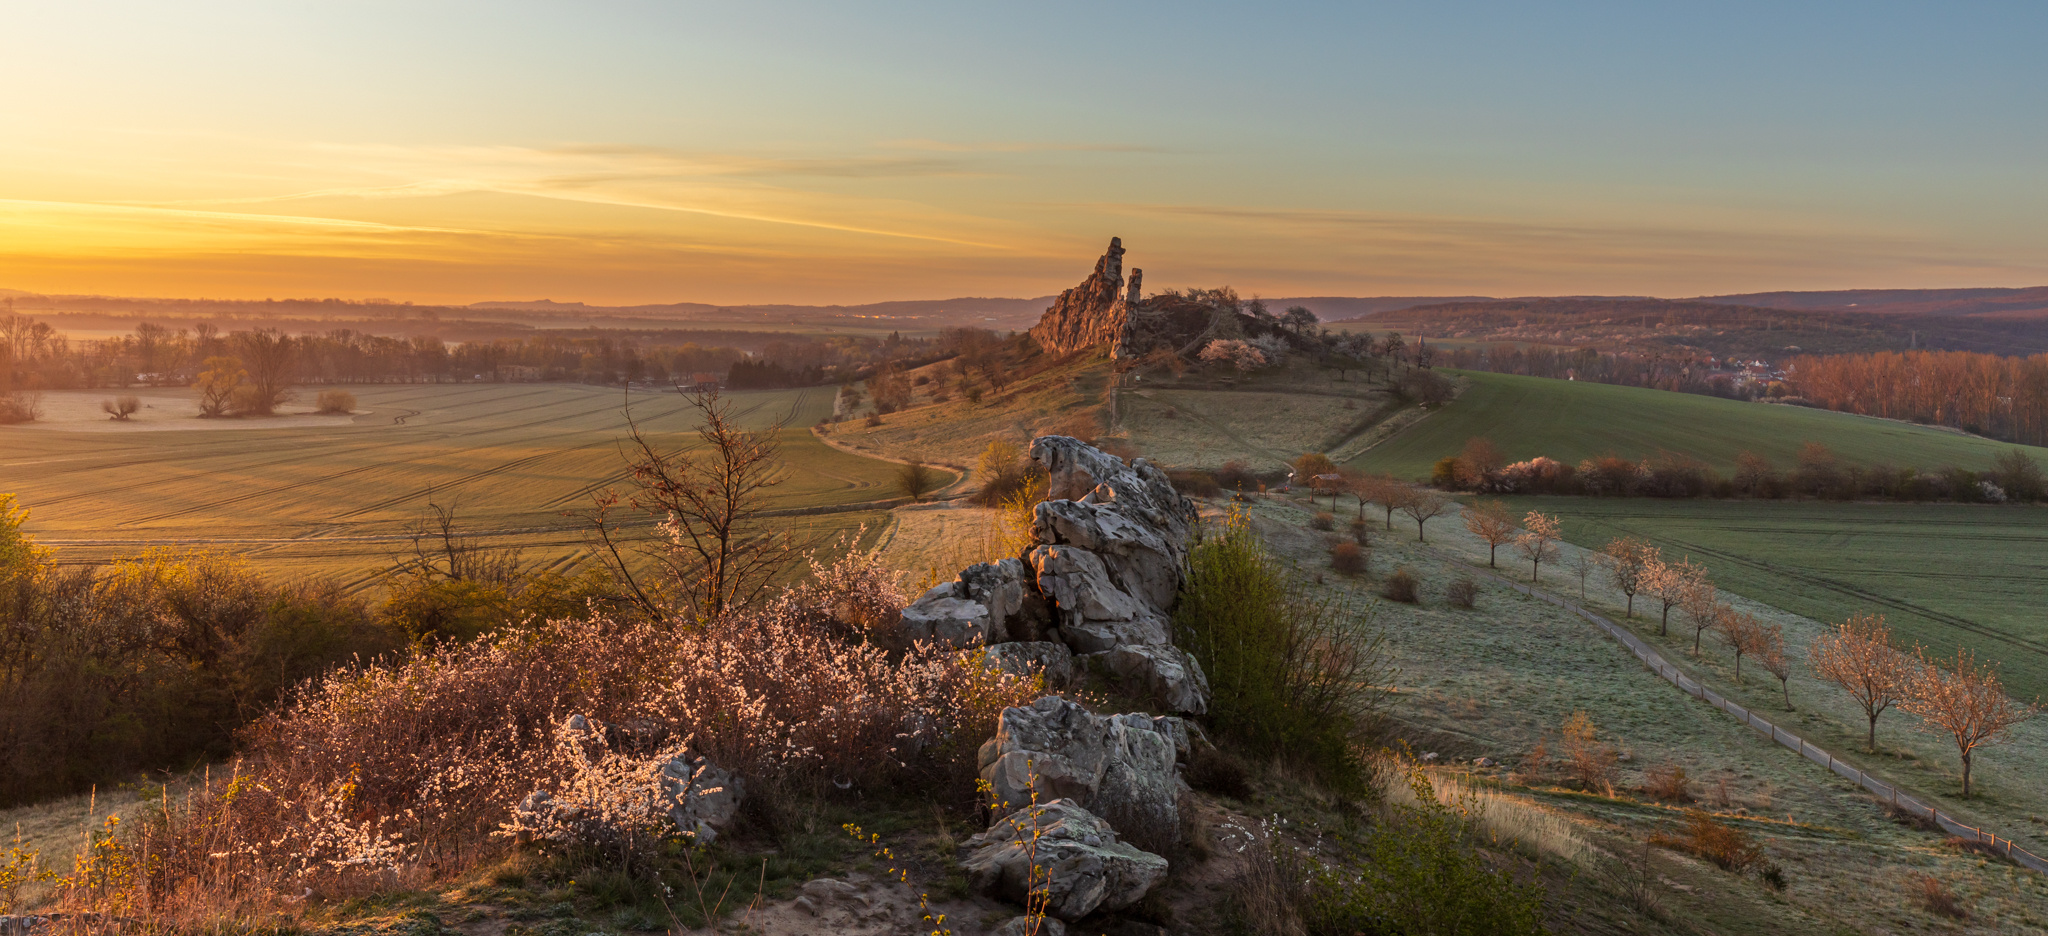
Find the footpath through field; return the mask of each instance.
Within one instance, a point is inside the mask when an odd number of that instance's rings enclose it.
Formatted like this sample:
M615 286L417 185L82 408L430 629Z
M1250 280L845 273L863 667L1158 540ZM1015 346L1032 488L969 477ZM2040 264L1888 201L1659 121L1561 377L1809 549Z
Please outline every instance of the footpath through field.
M1984 844L2023 866L2040 873L2048 873L2048 861L1993 833L1961 823L1895 786L1872 776L1708 688L1678 669L1633 633L1608 618L1561 597L1476 566L1433 546L1428 551L1445 561L1576 614L1594 624L1632 652L1649 669L1681 690L1741 720L1744 724L1840 776L1852 780L1900 810L1932 820L1949 833Z

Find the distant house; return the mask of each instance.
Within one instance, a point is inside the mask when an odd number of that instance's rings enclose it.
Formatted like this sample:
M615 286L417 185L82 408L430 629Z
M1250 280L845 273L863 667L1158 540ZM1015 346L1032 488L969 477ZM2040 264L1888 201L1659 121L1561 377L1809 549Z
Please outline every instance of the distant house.
M707 392L720 389L722 381L720 375L715 372L694 372L690 376L686 389L692 392Z

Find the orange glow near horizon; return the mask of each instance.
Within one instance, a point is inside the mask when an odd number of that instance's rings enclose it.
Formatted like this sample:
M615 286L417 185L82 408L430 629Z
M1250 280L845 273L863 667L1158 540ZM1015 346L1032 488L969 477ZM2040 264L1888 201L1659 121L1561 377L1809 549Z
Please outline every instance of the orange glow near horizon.
M114 0L10 11L0 82L22 92L0 102L0 288L44 293L179 297L389 297L427 303L520 300L819 304L1053 293L1080 280L1111 235L1122 236L1152 287L1227 285L1261 295L1697 295L1787 289L2025 286L2048 282L2040 123L2018 120L2041 85L2025 22L1995 31L1965 23L1946 39L1929 24L1779 10L1764 23L1726 12L1501 9L1488 18L1306 4L1289 17L1187 7L1165 22L1138 11L1088 11L1090 29L1075 30L1076 10L858 11L800 0L754 9L714 5L570 7L512 0L492 13L381 2L314 7L207 0L174 8ZM1212 70L1134 55L1130 37L1166 31L1187 49L1232 47L1246 66ZM1910 39L1917 63L1863 50Z

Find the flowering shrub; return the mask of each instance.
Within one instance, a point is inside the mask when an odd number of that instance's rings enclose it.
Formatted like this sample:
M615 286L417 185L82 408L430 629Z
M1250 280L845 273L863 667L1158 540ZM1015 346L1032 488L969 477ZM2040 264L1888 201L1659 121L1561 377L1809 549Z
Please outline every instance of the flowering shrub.
M817 627L817 602L836 602L812 591L681 631L661 623L593 619L554 621L479 641L443 647L394 665L360 665L307 684L293 704L251 727L246 773L224 789L216 785L149 829L157 888L185 879L215 886L222 880L326 887L426 867L454 868L491 850L495 831L616 845L620 829L644 839L658 803L650 771L686 748L745 778L820 777L877 782L918 767L946 766L941 758L970 756L1003 708L1037 696L1041 682L988 669L978 656L920 644L898 653ZM614 728L606 751L587 751L559 728L572 713ZM568 802L558 824L517 813L536 789ZM884 595L872 588L855 605Z
M1198 356L1200 360L1209 363L1229 363L1241 372L1248 372L1265 366L1269 363L1267 357L1257 348L1242 340L1228 339L1218 339L1212 341L1202 349Z

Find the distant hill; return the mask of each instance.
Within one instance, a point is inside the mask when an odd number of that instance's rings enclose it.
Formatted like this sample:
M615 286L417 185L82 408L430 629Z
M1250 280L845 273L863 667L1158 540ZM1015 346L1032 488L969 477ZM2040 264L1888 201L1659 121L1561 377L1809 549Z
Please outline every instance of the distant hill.
M1718 304L1768 307L1781 309L1937 316L1974 316L1990 318L2048 318L2048 286L2024 288L1984 288L1873 290L1849 290L1796 292L1790 291L1701 297L1693 301Z
M943 327L975 326L1007 330L1021 329L1034 323L1052 301L1052 296L1029 299L966 297L941 300L905 300L853 305L807 305L773 304L722 305L690 302L620 306L604 306L547 300L477 302L467 305L468 309L560 313L584 318L661 319L672 321L736 323L750 318L797 319L807 321L823 318L892 318L915 319L925 325Z
M1283 298L1263 300L1276 312L1296 305L1307 308L1323 321L1328 322L1359 318L1385 312L1402 310L1419 306L1459 302L1478 302L1495 301L1493 297L1471 296L1404 297L1324 297Z

